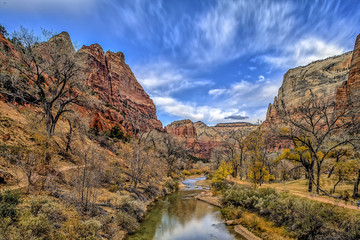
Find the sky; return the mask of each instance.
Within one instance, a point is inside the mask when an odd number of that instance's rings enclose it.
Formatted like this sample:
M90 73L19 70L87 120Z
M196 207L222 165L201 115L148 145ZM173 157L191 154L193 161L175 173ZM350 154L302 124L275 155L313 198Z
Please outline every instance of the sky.
M360 32L360 2L356 0L295 0L291 1L273 0L197 0L32 0L1 0L0 5L0 22L10 33L22 26L40 33L42 28L57 32L68 31L77 50L83 45L98 43L106 50L124 52L126 61L145 90L153 100L157 109L157 116L165 126L175 120L190 119L212 125L222 122L233 122L244 121L254 123L265 118L268 105L273 102L287 69L306 65L313 61L352 51L356 37Z

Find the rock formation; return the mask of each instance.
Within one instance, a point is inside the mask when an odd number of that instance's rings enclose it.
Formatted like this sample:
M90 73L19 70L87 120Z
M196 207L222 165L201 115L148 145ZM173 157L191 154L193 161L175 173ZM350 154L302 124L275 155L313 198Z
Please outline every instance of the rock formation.
M156 109L153 102L136 79L130 68L125 62L124 54L121 52L114 53L109 51L104 54L103 50L99 44L94 44L89 46L83 46L76 54L76 58L83 68L87 83L93 91L106 105L106 110L101 112L94 113L95 118L93 119L92 124L97 126L100 130L108 128L115 123L120 123L128 131L138 130L142 131L153 128L161 130L163 126L156 116Z
M356 40L354 51L337 56L314 62L304 67L298 67L290 70L284 75L284 79L282 85L279 90L278 95L274 100L274 104L269 104L266 120L262 126L270 131L271 126L275 126L281 124L281 120L278 115L276 109L283 100L289 108L294 108L311 93L327 101L336 103L337 105L348 104L350 99L357 101L359 95L360 85L360 34ZM285 147L289 147L289 142L274 138L272 142L274 152Z
M80 81L84 81L89 88L91 93L102 102L102 106L98 108L94 108L80 107L83 113L88 116L90 123L92 127L96 126L100 130L110 129L115 125L121 126L124 131L130 134L135 132L142 131L149 129L155 129L162 130L162 123L156 118L156 109L153 102L136 79L130 68L125 62L124 54L121 52L114 53L109 51L105 53L99 44L95 44L88 46L84 46L76 53L68 33L62 32L49 40L34 47L41 53L46 58L46 53L43 49L45 44L50 44L54 51L73 57L80 67L79 77ZM0 34L0 60L1 66L5 67L10 58L18 58L19 53L14 48L11 43Z
M276 112L276 108L282 100L286 103L287 107L295 107L311 92L317 96L326 98L330 100L335 100L336 94L336 89L348 78L351 59L351 52L311 63L307 66L290 69L284 76L282 85L278 92L278 96L275 97L273 104L269 104L266 119L266 123L275 123L279 120Z
M336 102L341 105L341 104L345 104L346 105L350 103L350 101L358 101L359 94L360 88L360 33L357 37L352 55L349 74L347 81L344 81L341 86L337 89L336 94Z
M170 124L165 127L165 131L170 134L176 137L179 141L183 141L187 146L189 150L190 154L198 158L203 159L210 159L212 149L222 145L231 134L236 131L244 131L247 133L253 130L256 126L252 124L248 123L220 123L215 126L211 127L200 121L194 123L190 120L179 120L181 121L176 121Z

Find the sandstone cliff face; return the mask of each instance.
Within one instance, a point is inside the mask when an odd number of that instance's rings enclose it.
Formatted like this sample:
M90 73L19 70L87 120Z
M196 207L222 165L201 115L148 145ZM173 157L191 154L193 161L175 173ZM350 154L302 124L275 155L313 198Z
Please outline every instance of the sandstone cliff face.
M125 62L124 54L120 52L114 53L109 51L105 53L99 44L95 44L88 46L84 46L76 53L68 33L63 32L50 39L48 43L43 43L35 47L40 53L44 44L51 44L55 51L73 57L80 67L80 81L84 81L91 91L93 95L106 105L99 108L79 108L84 114L88 116L92 127L95 126L100 130L110 129L114 126L118 125L122 126L123 130L129 134L150 129L155 129L162 130L162 123L156 118L156 109L153 102L136 79L130 68ZM0 62L2 66L7 63L9 58L16 58L19 54L13 47L11 43L0 34ZM46 59L45 51L44 55Z
M153 128L161 130L163 126L156 116L156 109L153 102L136 79L130 68L125 62L124 54L120 52L114 53L109 51L104 54L103 50L99 44L94 44L89 46L83 46L76 54L76 58L83 68L87 83L98 97L106 104L107 108L105 111L95 113L95 117L92 122L92 125L96 125L100 130L108 128L115 123L119 123L124 127L126 131L142 131Z
M165 129L166 132L176 137L179 141L183 141L187 146L189 150L189 153L198 158L205 159L210 159L212 150L217 147L225 143L227 137L229 137L233 132L238 131L244 131L247 133L255 129L256 126L249 123L236 123L218 124L213 127L208 126L204 123L200 121L194 123L190 120L179 120L181 121L176 121L166 126Z
M359 94L360 90L360 33L357 37L352 55L349 74L347 81L344 81L341 86L337 89L336 94L336 100L337 104L341 105L343 104L347 105L351 101L358 101Z
M337 105L340 102L346 102L351 94L356 93L359 97L360 83L360 38L358 35L356 42L354 51L326 59L314 62L304 67L299 67L289 70L284 76L283 83L279 90L278 94L275 98L273 104L269 104L266 119L263 125L264 129L271 131L271 127L281 124L281 120L278 115L276 109L283 100L288 108L293 108L299 105L311 93L330 102L334 101ZM272 141L272 150L277 151L283 148L287 148L291 146L290 142L275 138Z
M276 107L283 101L286 103L287 107L295 107L308 96L310 92L320 97L326 98L330 100L335 100L336 94L336 90L348 77L352 53L350 52L345 54L314 62L304 67L299 67L289 70L284 76L282 85L278 92L278 96L274 98L274 103L269 105L266 118L266 123L275 123L279 121L276 111Z

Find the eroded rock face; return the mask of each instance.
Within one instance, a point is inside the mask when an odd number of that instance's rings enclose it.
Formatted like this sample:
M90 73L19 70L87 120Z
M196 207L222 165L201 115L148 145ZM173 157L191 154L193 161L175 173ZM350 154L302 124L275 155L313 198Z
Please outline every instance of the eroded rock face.
M347 94L350 83L348 79L352 78L351 82L352 84L357 81L359 72L352 71L350 66L357 65L357 69L359 69L359 61L354 61L354 55L351 51L347 53L311 63L307 66L290 69L284 76L283 83L279 90L278 95L274 99L273 104L269 104L265 122L261 126L269 132L270 132L274 126L281 126L282 121L279 117L276 108L280 106L281 102L283 101L289 109L297 107L303 101L312 94L313 94L329 102L338 102L340 98L344 98ZM272 151L277 151L286 148L291 147L291 142L274 137L272 140ZM360 60L360 53L358 53L359 58ZM356 53L356 47L354 51ZM359 40L358 36L357 43Z
M336 101L338 105L349 104L350 101L356 101L360 100L358 99L360 95L360 34L359 34L356 39L354 50L352 53L352 57L350 67L349 75L347 81L344 81L341 86L337 89L336 94Z
M165 127L165 131L170 134L176 137L180 142L185 142L189 150L189 153L198 158L203 159L210 159L212 150L215 148L220 146L225 143L227 138L234 132L239 130L247 132L254 130L256 126L249 123L230 123L218 124L215 126L211 127L200 121L194 123L190 120L179 120L181 121L176 121L170 124Z
M79 77L80 81L84 81L90 89L91 93L102 102L102 106L99 108L76 107L85 115L89 118L92 127L96 126L100 130L110 129L114 126L122 126L123 130L129 134L150 129L155 129L162 130L162 124L157 118L156 113L156 109L153 102L136 79L130 68L125 62L124 54L121 52L114 53L109 51L105 53L100 45L96 44L88 46L84 46L76 53L68 33L63 32L51 38L48 43L46 42L35 46L35 49L47 57L44 49L46 44L51 44L51 48L60 53L74 58L80 67ZM11 43L0 34L0 62L3 67L10 58L18 58L19 53L14 49Z
M287 107L291 108L295 107L303 101L311 93L317 96L331 100L334 100L336 95L336 90L348 77L352 53L350 52L345 54L314 62L304 67L299 67L289 70L284 76L282 85L278 92L278 96L275 97L274 103L269 105L266 118L266 122L275 122L279 120L276 111L276 107L279 106L280 102L284 101Z
M100 130L107 129L114 123L120 123L128 131L140 130L141 131L154 128L160 130L162 129L162 125L156 116L156 109L153 102L136 79L130 68L125 62L124 54L121 52L114 53L109 51L104 54L102 47L98 44L94 44L89 46L83 46L76 54L76 58L83 68L87 83L98 97L105 102L107 109L104 111L95 113L92 125L96 125Z

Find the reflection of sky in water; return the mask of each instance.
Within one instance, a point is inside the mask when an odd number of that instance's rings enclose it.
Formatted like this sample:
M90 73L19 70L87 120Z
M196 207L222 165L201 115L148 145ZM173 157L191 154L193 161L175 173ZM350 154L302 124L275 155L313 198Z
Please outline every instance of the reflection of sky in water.
M205 179L205 177L194 179L188 179L182 182L188 187L183 191L177 192L157 202L141 224L139 232L134 235L128 237L129 240L208 240L224 240L243 239L235 235L236 234L231 229L224 224L219 209L204 202L199 201L194 198L201 188L196 188L196 182Z
M224 223L223 224L220 217L218 211L213 211L213 209L208 209L211 210L200 219L196 218L195 216L184 224L181 224L176 217L170 216L166 214L163 215L161 227L157 229L157 230L153 239L166 240L201 240L214 239L218 240L235 239L233 235L229 233Z
M196 181L197 182L201 180L206 180L206 177L205 176L203 177L188 179L187 179L182 182L185 186L186 184L186 189L190 190L199 189L203 189L203 187L196 185Z

